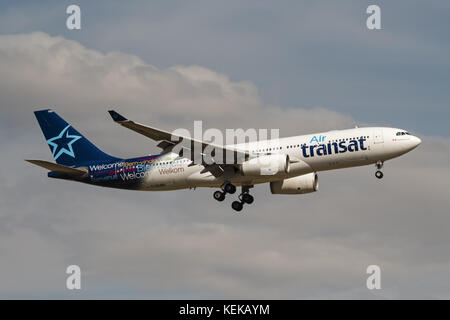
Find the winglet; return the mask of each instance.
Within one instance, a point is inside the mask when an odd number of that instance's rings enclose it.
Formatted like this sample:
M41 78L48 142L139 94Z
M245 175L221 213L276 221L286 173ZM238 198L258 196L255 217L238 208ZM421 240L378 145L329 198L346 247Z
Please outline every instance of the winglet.
M112 118L115 122L121 122L129 120L127 119L115 111L114 110L110 110L108 111Z

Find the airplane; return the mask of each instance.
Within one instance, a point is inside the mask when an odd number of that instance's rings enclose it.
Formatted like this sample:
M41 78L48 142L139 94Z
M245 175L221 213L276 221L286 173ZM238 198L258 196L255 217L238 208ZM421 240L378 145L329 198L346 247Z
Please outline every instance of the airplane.
M379 179L383 178L382 168L385 161L398 157L416 148L422 142L419 138L402 129L383 127L365 127L331 131L311 134L228 145L220 145L175 134L131 121L113 110L108 111L114 122L154 140L162 150L161 154L125 159L105 154L51 109L47 109L34 112L54 159L56 163L42 160L25 160L31 163L49 170L48 177L76 181L98 186L125 189L151 191L159 191L206 187L220 189L213 193L213 198L218 201L224 201L227 194L234 194L239 186L241 190L237 200L232 202L232 208L238 212L242 210L244 204L252 204L254 199L249 190L257 184L269 183L271 194L304 194L318 191L318 172L346 168L375 164L376 168L375 176ZM201 146L200 152L203 156L207 147L212 150L209 160L201 157L201 161L194 161L194 143ZM218 161L226 160L224 154L231 155L232 161ZM187 147L183 146L177 149L183 143L188 143Z

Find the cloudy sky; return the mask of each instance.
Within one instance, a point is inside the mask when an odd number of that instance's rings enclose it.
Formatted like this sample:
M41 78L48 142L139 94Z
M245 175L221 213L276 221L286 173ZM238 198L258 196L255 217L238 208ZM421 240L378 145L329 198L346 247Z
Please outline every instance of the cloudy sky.
M135 1L131 4L115 1L1 1L0 19L0 144L4 165L0 167L0 298L446 298L450 298L450 137L448 129L450 92L450 43L448 39L450 4L445 1L377 1L382 11L382 30L370 31L365 27L367 1ZM106 111L112 107L129 117L168 130L181 127L192 128L194 120L203 120L206 127L231 128L280 128L281 136L363 125L383 125L404 128L421 137L424 143L413 152L385 164L383 181L375 180L373 166L320 173L320 191L311 195L274 196L264 184L253 189L256 201L241 214L233 214L229 201L218 203L212 199L212 190L204 189L152 193L105 189L46 178L46 171L22 161L27 158L52 160L32 110L51 107L106 152L125 158L159 151L152 141L112 123ZM77 263L82 269L82 291L65 290L66 266ZM66 7L73 3L81 5L82 30L72 31L65 29ZM382 269L382 289L374 292L366 289L366 268L373 263Z

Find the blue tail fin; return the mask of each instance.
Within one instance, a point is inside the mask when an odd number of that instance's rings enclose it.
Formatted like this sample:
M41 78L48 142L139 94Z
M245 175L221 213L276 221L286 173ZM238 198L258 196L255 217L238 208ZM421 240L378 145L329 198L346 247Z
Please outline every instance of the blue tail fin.
M116 161L120 159L111 156L101 151L64 120L53 111L51 110L41 110L34 112L55 160L59 164L67 166L79 166L92 161Z

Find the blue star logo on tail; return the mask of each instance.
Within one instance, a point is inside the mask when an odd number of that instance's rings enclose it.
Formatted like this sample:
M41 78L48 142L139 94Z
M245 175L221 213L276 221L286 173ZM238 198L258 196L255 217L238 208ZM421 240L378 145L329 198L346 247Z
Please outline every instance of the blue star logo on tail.
M81 139L81 136L74 135L70 135L68 131L70 124L61 131L59 135L47 140L49 146L53 147L52 153L55 160L56 161L62 154L66 154L74 158L75 158L75 154L71 145L79 139Z

